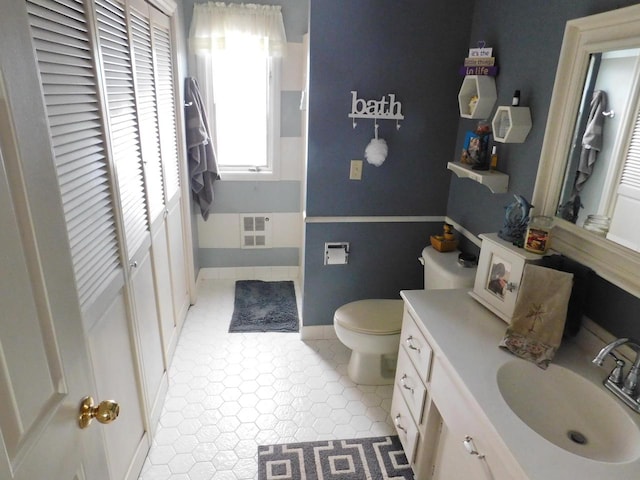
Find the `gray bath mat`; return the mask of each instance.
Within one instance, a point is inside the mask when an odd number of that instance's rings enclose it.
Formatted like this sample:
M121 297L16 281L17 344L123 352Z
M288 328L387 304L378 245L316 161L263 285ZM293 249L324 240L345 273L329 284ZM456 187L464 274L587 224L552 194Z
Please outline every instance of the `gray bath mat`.
M292 281L272 281L247 280L236 282L234 311L228 332L298 332L298 315L294 285Z
M389 436L352 440L343 440L297 443L258 446L258 480L316 480L321 479L330 480L382 480L386 479L403 480L413 480L414 476L397 436Z

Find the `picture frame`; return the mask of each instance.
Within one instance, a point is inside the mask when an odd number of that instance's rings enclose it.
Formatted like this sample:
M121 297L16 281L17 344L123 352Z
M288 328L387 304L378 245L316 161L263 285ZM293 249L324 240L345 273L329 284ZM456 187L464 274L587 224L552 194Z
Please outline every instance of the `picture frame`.
M482 244L473 291L469 292L471 296L509 324L514 311L525 264L530 263L540 263L542 256L517 247L498 237L497 233L481 234Z

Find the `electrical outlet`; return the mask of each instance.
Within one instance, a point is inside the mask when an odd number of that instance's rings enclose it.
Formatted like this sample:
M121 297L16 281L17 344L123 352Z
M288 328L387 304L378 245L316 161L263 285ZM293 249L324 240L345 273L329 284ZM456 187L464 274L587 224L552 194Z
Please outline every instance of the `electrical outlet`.
M362 176L362 172L363 162L362 160L351 160L350 169L349 179L352 180L361 180Z

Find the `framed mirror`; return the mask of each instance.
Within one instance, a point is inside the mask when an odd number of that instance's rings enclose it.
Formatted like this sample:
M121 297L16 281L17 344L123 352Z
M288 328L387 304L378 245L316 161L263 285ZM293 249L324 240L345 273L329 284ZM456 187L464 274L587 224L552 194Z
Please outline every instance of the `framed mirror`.
M569 21L566 26L554 86L533 199L536 214L556 217L551 248L588 266L605 279L640 298L640 150L640 54L640 4L629 7Z

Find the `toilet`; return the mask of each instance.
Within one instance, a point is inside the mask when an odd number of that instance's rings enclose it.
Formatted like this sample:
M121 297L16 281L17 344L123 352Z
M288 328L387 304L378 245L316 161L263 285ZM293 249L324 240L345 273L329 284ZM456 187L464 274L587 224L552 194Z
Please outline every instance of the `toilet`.
M393 383L399 346L403 312L403 301L399 299L366 299L348 303L338 308L334 315L334 329L339 340L352 351L348 366L348 376L354 383L362 385L387 385ZM473 288L476 268L463 268L458 261L459 251L447 252L439 252L429 246L423 250L420 260L424 267L424 275L425 289Z

